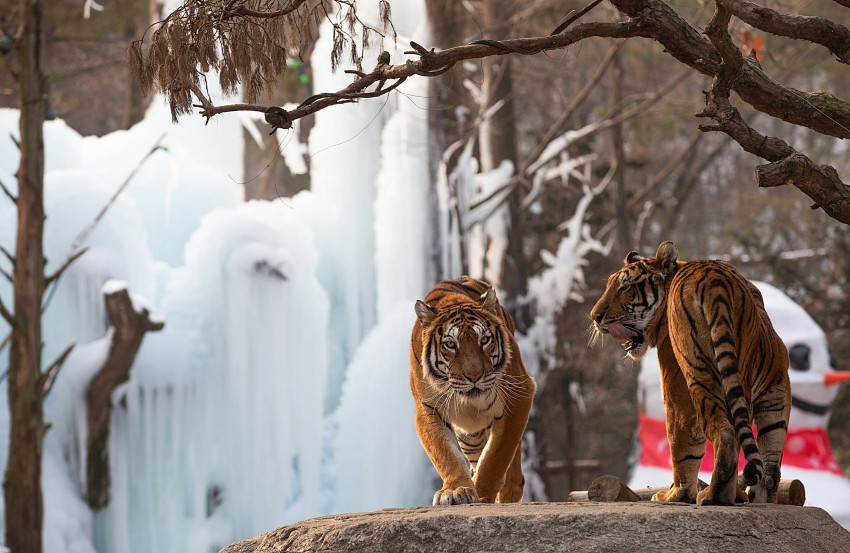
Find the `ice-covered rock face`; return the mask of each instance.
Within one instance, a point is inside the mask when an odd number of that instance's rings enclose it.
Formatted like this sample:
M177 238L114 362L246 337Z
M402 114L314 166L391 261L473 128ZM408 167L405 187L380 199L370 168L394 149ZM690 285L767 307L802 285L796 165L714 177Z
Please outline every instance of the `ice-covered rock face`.
M411 304L435 281L431 260L436 238L430 219L427 119L427 80L416 78L399 89L408 95L377 99L319 115L311 141L312 192L270 203L243 203L241 120L227 114L206 127L202 117L187 116L174 126L161 101L155 100L145 120L132 128L102 137L82 137L59 120L45 125L48 272L64 261L75 239L158 140L165 147L152 153L83 245L91 248L61 279L45 315L45 360L74 340L79 344L67 361L47 404L47 418L53 425L45 444L45 553L142 552L208 553L233 541L296 520L325 513L418 505L430 502L432 472L412 427L413 404L407 389L407 371ZM103 283L117 278L163 316L165 330L144 340L129 382L115 393L110 439L112 488L109 507L94 515L79 498L85 435L84 386L109 350L102 301ZM410 38L425 43L424 2L410 0L394 14L401 50ZM15 207L0 196L0 245L14 250ZM14 191L17 156L14 148L0 148L0 179ZM8 418L5 383L0 383L0 463L7 458ZM0 109L0 135L17 135L17 111ZM332 75L327 58L313 57L314 75ZM6 301L12 290L0 277L0 293ZM323 91L340 89L330 80L316 86ZM0 341L9 331L0 319Z

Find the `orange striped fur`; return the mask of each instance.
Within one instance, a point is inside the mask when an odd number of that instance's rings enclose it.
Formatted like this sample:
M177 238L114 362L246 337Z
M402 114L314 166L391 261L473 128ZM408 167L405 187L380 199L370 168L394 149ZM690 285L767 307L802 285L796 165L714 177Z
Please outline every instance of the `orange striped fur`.
M714 504L731 504L736 501L775 502L790 409L789 361L786 347L773 329L758 289L729 264L719 261L681 262L672 242L662 242L653 258L644 258L633 252L628 255L623 268L609 277L605 292L590 312L595 336L607 333L622 341L630 357L638 360L648 348L657 346L674 478L671 490L656 493L654 501L678 501ZM714 446L714 465L710 485L698 492L698 472L705 449L706 437ZM747 460L742 479L748 487L748 494L738 487L737 470L739 447ZM752 422L758 427L758 439L753 436Z
M525 369L514 336L514 323L510 315L498 304L495 292L487 283L467 277L439 282L415 308L417 318L412 332L410 356L410 386L416 404L415 425L421 443L444 483L433 497L433 505L444 505L483 502L516 502L522 498L524 482L521 466L521 440L528 418L536 385Z

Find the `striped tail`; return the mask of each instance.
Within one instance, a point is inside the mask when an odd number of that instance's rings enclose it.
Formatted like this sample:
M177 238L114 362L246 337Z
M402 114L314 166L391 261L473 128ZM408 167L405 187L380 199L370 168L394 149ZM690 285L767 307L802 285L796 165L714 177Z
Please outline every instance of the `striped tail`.
M750 412L740 380L738 353L730 324L732 320L729 303L725 301L714 301L713 320L709 323L715 363L720 377L730 422L734 428L740 446L744 453L746 464L743 473L744 485L754 486L763 480L764 472L764 464L752 430ZM718 283L721 287L726 288L723 284Z

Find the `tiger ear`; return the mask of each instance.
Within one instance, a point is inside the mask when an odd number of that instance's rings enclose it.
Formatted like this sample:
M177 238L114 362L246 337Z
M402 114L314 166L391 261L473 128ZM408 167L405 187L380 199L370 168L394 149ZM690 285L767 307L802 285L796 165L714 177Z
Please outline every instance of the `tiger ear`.
M638 252L634 251L628 253L623 263L627 265L637 261L645 259L645 257L641 256Z
M495 291L492 287L485 292L480 296L481 301L482 299L484 309L491 312L496 313L498 302Z
M665 277L673 274L677 268L678 252L676 247L672 241L666 241L660 244L655 255L655 260L661 271Z
M429 305L418 299L415 304L415 312L423 328L427 328L433 321L436 317L436 313Z

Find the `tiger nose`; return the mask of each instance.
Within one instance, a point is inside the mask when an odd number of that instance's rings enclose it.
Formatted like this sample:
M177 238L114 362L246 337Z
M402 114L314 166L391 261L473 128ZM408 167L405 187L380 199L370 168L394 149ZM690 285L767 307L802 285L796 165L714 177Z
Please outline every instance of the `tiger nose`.
M470 374L465 373L466 378L472 382L472 383L476 383L481 377L483 374L483 370L482 372L478 372Z
M591 312L591 319L597 323L597 324L601 324L605 316L605 313L600 311L601 312Z

